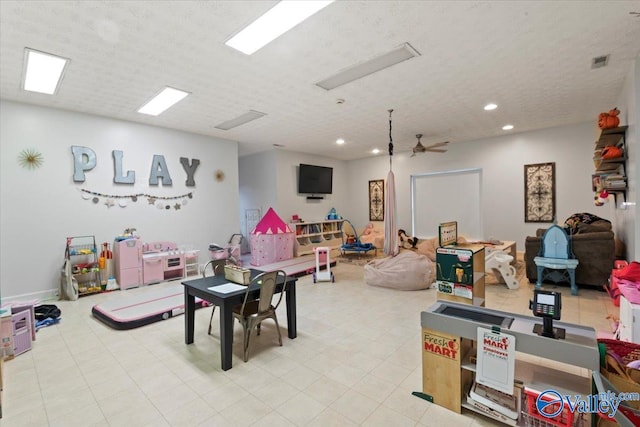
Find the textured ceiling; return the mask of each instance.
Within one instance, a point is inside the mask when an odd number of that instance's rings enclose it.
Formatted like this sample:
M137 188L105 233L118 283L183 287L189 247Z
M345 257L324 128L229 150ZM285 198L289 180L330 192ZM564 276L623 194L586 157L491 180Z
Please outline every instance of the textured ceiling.
M339 0L249 57L224 45L225 40L274 5L275 1L1 1L0 6L0 95L4 99L127 120L238 141L241 155L272 149L278 143L286 149L346 160L367 157L374 146L384 151L388 143L388 109L393 108L393 139L397 152L410 150L419 132L424 145L449 139L453 143L505 134L500 127L511 122L519 132L596 119L599 112L613 108L632 63L640 52L640 19L629 12L640 12L640 1L353 1ZM59 90L54 97L20 90L25 46L72 59ZM408 41L422 55L328 92L313 84L341 70L380 55ZM193 94L157 118L138 114L136 110L167 84ZM226 132L213 127L250 110L268 113L265 117ZM591 70L591 58L610 54L608 67ZM482 107L490 101L499 104L497 111L485 112ZM338 136L347 140L342 147L334 144Z

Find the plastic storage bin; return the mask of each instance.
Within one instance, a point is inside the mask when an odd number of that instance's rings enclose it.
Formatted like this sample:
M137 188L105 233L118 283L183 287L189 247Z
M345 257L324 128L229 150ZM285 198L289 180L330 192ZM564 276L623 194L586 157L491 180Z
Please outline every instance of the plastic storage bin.
M540 393L534 390L525 388L525 404L526 412L521 413L526 426L537 426L560 427L570 427L574 426L574 414L569 409L567 405L565 405L561 412L557 415L553 417L548 417L539 413L536 406L536 402ZM557 412L559 403L555 403L546 407L545 412L550 414ZM550 399L543 398L543 400L550 401Z

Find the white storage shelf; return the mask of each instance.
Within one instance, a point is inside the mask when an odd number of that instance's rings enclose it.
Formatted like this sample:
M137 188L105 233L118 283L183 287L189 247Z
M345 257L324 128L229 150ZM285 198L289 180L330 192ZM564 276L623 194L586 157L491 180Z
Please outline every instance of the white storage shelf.
M296 236L295 255L298 256L312 254L315 247L328 247L331 249L338 249L342 244L342 230L343 220L327 220L323 221L296 223L290 224L291 229L295 231Z

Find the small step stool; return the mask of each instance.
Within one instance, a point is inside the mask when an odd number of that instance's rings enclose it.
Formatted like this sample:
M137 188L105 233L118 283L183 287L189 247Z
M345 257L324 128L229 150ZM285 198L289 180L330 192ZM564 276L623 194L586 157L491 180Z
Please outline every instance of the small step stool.
M335 282L335 278L333 273L331 272L330 263L330 248L326 247L315 247L314 249L316 261L316 268L313 274L313 283L316 283L318 281L328 281ZM326 263L326 270L321 271L321 265L322 261Z
M498 281L505 284L510 289L519 289L519 283L515 276L516 274L516 269L510 264L513 260L513 256L510 255L503 251L492 251L486 256L485 263L485 268L487 271L492 270Z

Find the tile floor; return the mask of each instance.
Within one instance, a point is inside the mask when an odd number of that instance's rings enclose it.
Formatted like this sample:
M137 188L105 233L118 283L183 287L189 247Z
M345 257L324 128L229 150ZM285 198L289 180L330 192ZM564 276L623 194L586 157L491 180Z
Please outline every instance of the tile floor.
M90 307L112 297L113 293L85 297L75 302L63 301L54 302L63 310L60 324L40 329L32 350L6 362L0 426L84 426L386 426L475 426L498 425L481 416L464 411L461 416L411 395L411 391L421 391L420 312L436 300L436 290L405 292L367 286L363 282L363 267L341 262L334 270L337 282L313 284L310 275L298 280L298 338L292 341L286 337L286 314L283 303L279 317L283 326L283 347L278 346L273 324L265 324L247 363L242 362L241 328L236 324L235 331L233 370L220 371L219 339L206 333L210 308L201 309L196 312L195 344L184 345L184 320L181 316L129 331L115 331L92 317ZM571 297L567 287L559 286L563 293L563 320L610 331L611 325L605 316L618 313L605 293L581 288L579 297ZM489 285L486 292L487 307L527 315L532 286L524 279L519 290L509 290L503 285ZM125 292L145 292L143 287Z

